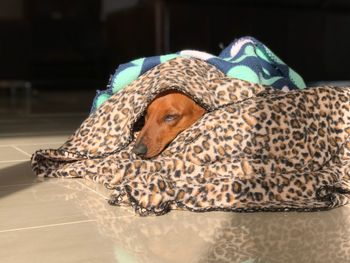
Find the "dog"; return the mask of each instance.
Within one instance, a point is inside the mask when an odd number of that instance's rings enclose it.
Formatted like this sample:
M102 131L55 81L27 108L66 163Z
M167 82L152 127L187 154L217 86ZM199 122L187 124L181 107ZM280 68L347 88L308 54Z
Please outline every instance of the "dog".
M172 142L178 134L187 129L205 114L206 110L186 95L177 91L167 91L157 96L150 104L147 108L145 118L145 123L137 137L133 150L134 153L143 158L148 159L156 156L164 150L168 144Z

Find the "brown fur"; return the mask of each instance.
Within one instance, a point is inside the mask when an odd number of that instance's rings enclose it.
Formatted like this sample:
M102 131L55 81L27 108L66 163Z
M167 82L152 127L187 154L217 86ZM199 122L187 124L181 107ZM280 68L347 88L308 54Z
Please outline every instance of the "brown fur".
M181 132L188 128L200 118L205 112L205 110L190 98L181 92L173 91L168 91L157 96L148 107L145 118L145 123L136 140L134 152L146 158L150 158L155 156L162 152L165 147ZM147 147L147 152L143 154L136 150L142 144Z

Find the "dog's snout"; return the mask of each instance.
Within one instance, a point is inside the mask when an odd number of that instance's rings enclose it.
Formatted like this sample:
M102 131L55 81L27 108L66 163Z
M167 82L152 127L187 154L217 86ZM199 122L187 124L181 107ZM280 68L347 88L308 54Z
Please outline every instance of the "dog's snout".
M134 146L133 151L135 154L140 155L141 155L141 156L146 154L148 149L147 150L147 146L141 142L140 142Z

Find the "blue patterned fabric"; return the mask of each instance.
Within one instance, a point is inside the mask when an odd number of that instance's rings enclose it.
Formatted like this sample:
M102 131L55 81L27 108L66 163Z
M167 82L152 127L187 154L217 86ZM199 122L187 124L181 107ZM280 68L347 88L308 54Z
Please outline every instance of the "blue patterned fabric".
M259 84L271 86L277 89L282 89L287 91L293 89L304 89L306 86L301 76L289 67L268 48L264 44L252 37L242 37L234 41L217 56L204 52L192 50L185 50L172 54L142 58L120 65L111 77L106 90L100 91L98 90L91 109L91 113L95 111L102 103L115 93L121 90L147 71L160 64L172 59L180 56L185 57L191 57L203 60L215 66L229 77L240 79Z

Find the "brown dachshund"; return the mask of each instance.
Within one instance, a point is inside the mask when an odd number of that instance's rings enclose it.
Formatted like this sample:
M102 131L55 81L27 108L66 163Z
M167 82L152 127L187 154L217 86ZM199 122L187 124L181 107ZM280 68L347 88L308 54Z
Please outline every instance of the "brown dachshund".
M181 132L188 128L205 114L205 110L186 95L177 91L168 91L163 93L162 93L155 98L148 107L145 118L145 123L137 138L133 151L138 155L144 158L151 158L161 153L166 146Z

